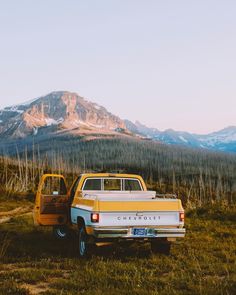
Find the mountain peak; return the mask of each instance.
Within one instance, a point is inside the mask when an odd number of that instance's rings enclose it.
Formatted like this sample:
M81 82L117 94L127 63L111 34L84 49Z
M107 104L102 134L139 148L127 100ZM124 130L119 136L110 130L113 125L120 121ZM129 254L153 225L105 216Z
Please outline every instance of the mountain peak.
M46 127L54 126L54 132L68 131L79 134L86 133L91 133L95 132L99 133L113 133L119 130L126 130L124 122L118 117L110 113L103 107L88 101L74 92L64 91L54 91L48 94L19 105L7 107L0 112L0 133L2 136L19 137L24 137L32 134L36 135L40 129L47 133ZM50 128L51 133L52 128Z
M204 135L193 134L186 132L176 131L172 129L168 129L162 132L155 128L150 128L138 121L134 123L128 120L123 120L107 111L104 107L85 99L75 92L62 90L51 92L48 94L14 106L7 107L0 111L0 138L3 140L14 138L23 138L29 136L39 136L43 135L44 139L58 135L65 134L80 136L87 135L91 138L95 138L99 136L117 136L115 135L129 136L133 135L143 139L145 138L171 145L178 145L196 148L201 148L224 151L236 152L236 126L229 126L219 131Z

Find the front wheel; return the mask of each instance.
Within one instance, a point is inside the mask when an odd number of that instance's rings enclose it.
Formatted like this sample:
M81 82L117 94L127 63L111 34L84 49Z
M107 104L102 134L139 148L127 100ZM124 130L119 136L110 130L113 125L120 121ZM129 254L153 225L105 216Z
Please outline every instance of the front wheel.
M168 255L170 254L171 244L170 242L164 241L166 242L162 241L152 241L151 244L151 249L153 253L157 253L161 254Z

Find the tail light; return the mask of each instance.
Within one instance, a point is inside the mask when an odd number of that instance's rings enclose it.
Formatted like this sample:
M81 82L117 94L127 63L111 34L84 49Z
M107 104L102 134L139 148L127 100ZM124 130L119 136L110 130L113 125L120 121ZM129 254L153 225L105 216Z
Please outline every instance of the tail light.
M179 215L179 220L180 222L184 222L185 216L184 212L180 212Z
M99 222L99 213L91 213L91 222L95 223Z

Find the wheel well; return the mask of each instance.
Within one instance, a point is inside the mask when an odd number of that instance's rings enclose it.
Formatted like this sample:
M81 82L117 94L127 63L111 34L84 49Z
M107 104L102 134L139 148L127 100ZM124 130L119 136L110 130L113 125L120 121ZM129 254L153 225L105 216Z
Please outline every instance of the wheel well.
M77 217L77 223L78 227L80 227L85 226L85 222L83 218L81 217Z

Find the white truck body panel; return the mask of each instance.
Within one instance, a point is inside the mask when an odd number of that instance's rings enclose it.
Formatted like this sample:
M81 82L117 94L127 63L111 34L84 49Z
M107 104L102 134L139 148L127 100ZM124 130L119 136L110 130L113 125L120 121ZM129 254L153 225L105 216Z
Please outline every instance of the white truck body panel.
M179 224L179 212L158 212L154 211L156 212L129 212L105 213L101 213L100 215L100 219L99 226L178 226Z

